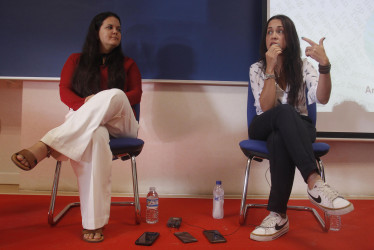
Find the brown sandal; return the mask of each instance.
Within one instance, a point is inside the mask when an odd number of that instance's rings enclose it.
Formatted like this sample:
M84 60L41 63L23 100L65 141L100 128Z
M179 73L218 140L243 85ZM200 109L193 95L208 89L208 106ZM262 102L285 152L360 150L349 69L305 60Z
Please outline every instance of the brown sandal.
M17 166L23 170L28 171L34 168L37 164L38 163L36 158L29 150L25 149L22 150L12 155L11 159L15 164ZM22 155L24 158L29 164L29 166L26 166L21 163L17 158L17 155Z
M95 243L102 242L104 240L104 236L102 230L103 232L102 228L98 228L100 229L89 230L87 229L83 229L82 234L82 239L87 242L91 243ZM96 239L94 238L91 239L87 238L84 237L85 234L93 234L94 237L96 233L98 233L102 236L101 237Z

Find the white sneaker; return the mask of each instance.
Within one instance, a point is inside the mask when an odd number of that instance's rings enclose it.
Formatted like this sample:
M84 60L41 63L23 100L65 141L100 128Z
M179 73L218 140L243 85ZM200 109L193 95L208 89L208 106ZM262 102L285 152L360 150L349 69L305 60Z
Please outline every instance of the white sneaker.
M338 192L333 189L326 183L325 184L322 180L318 180L315 184L313 188L307 190L310 201L318 207L332 215L341 215L346 214L354 210L353 204L339 195Z
M289 231L289 223L287 215L286 218L282 218L279 214L274 212L270 212L270 213L262 222L260 226L256 227L256 229L251 232L250 237L252 240L261 241L270 241L275 239L283 235Z

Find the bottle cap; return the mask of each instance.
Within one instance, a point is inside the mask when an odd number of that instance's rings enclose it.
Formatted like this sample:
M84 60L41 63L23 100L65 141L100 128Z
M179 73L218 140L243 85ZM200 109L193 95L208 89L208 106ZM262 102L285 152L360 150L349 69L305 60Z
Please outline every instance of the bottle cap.
M155 190L155 187L150 187L149 190Z
M216 185L221 185L222 184L221 180L217 180L216 183Z

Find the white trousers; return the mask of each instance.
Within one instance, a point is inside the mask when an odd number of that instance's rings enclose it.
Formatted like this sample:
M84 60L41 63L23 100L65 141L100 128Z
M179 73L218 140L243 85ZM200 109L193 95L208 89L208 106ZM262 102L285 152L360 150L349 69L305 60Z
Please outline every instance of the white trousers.
M41 140L41 141L70 159L78 181L81 206L82 222L83 228L88 229L95 229L100 228L108 223L110 211L111 193L111 172L112 154L109 145L109 134L115 137L137 137L137 132L139 126L127 97L123 91L118 89L112 89L99 92L90 99L76 111L69 111L63 124L47 133Z

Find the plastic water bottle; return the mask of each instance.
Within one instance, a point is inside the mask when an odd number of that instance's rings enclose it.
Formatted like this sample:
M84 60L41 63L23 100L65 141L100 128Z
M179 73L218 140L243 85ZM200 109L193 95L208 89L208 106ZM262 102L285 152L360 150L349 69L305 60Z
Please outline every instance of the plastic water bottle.
M330 230L335 231L339 231L341 228L341 217L338 215L330 215Z
M213 218L218 219L222 219L224 216L224 207L223 209L224 201L224 190L221 184L223 183L219 180L218 181L217 179L216 184L213 190L213 210L212 212Z
M147 203L146 210L146 222L149 224L154 224L158 222L158 208L159 204L158 199L158 195L155 189L155 187L150 187L149 191L147 195L146 202Z

